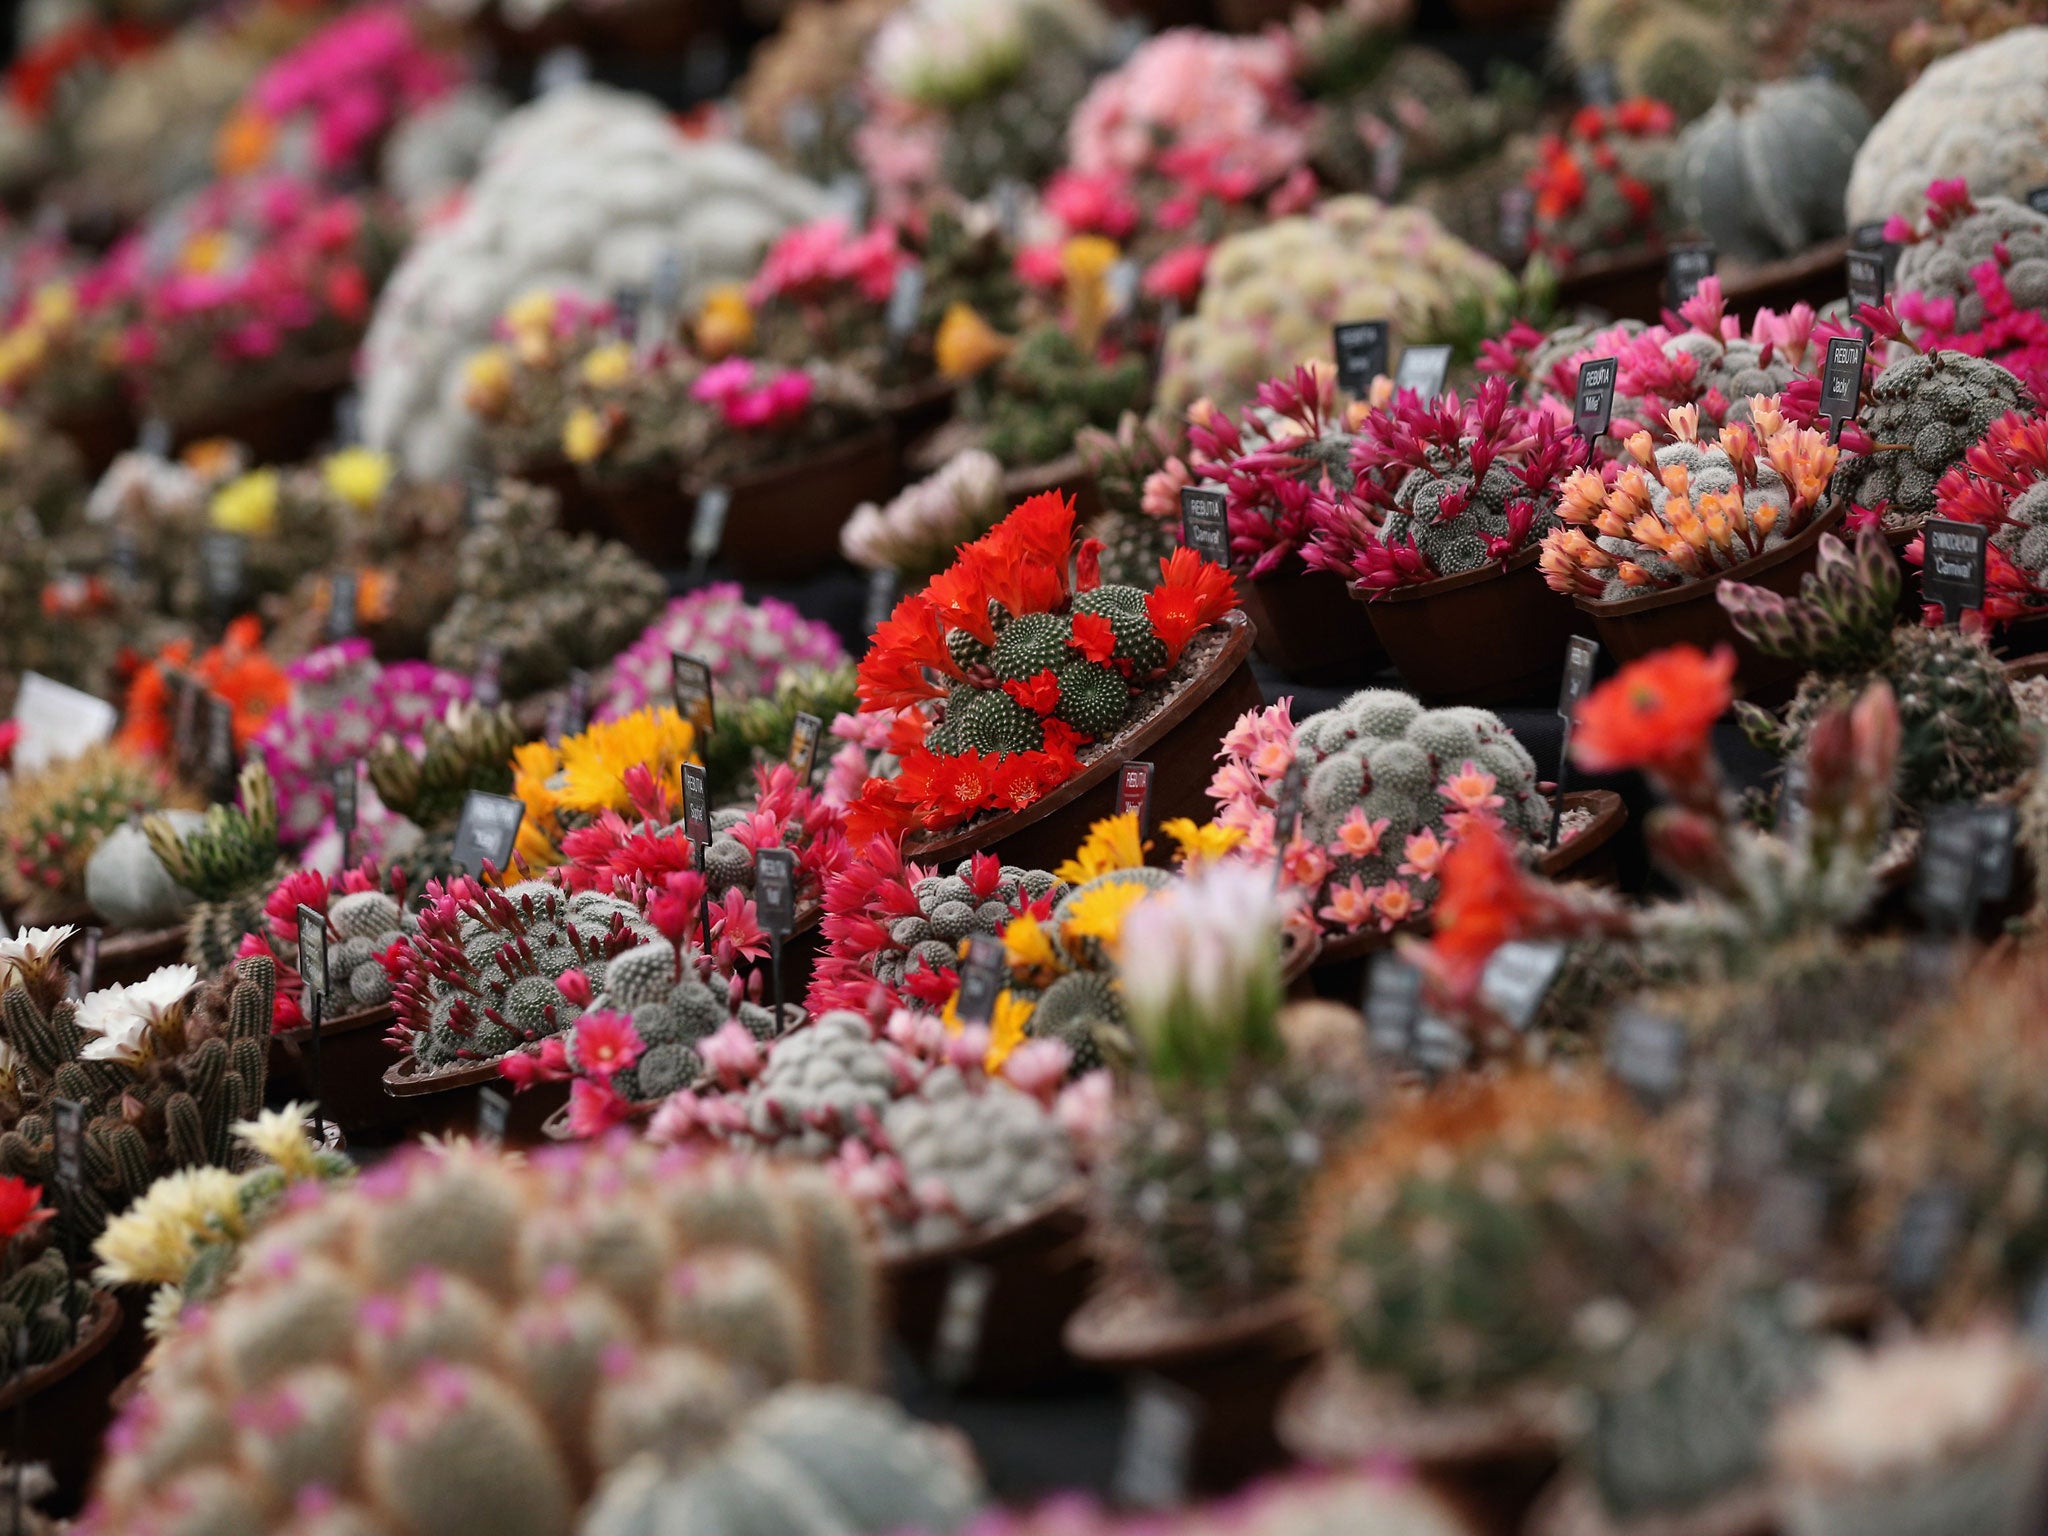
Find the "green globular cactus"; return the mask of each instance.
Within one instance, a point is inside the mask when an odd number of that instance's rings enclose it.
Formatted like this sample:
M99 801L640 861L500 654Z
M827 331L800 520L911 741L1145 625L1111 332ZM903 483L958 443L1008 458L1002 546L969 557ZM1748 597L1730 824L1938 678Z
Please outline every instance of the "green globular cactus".
M1881 511L1884 528L1897 531L1915 528L1937 509L1936 486L2007 412L2031 413L2036 403L2020 380L1998 364L1948 349L1910 355L1886 367L1871 387L1858 422L1875 445L1869 454L1842 457L1830 492L1856 506Z
M594 1145L523 1165L460 1142L413 1151L366 1179L332 1187L255 1235L220 1295L164 1341L96 1486L94 1520L123 1530L201 1512L247 1534L299 1530L297 1511L318 1499L323 1529L572 1536L582 1510L645 1456L691 1464L718 1451L751 1406L789 1382L865 1384L876 1371L878 1294L858 1217L821 1175L667 1154L648 1145ZM884 1503L879 1492L902 1467L857 1466L852 1487L874 1489L879 1511L937 1509L941 1501ZM864 1422L886 1422L866 1404Z
M1188 449L1185 429L1175 422L1125 411L1113 431L1090 425L1076 435L1075 446L1104 506L1104 512L1088 527L1087 534L1101 543L1100 567L1105 583L1143 586L1157 578L1161 562L1180 544L1176 479L1192 483L1185 466ZM1156 474L1162 477L1158 494L1147 495L1148 484Z
M1468 1402L1570 1373L1585 1362L1574 1323L1588 1306L1612 1300L1636 1310L1662 1297L1679 1270L1678 1243L1690 1214L1673 1185L1656 1173L1637 1119L1611 1088L1589 1079L1532 1072L1453 1084L1393 1114L1322 1181L1307 1227L1307 1278L1328 1314L1338 1355L1369 1376L1391 1379L1423 1402Z
M1970 799L2002 788L2014 780L2028 757L2021 716L2005 673L1982 640L1957 629L1894 625L1901 575L1883 536L1874 526L1859 530L1853 548L1831 534L1820 537L1814 571L1803 579L1799 597L1789 599L1743 583L1722 582L1718 597L1740 635L1766 654L1796 658L1811 669L1782 717L1747 703L1738 706L1745 729L1756 743L1787 758L1801 750L1814 723L1832 707L1859 695L1873 678L1887 680L1898 703L1901 734L1897 791L1913 807Z
M1077 434L1085 427L1112 427L1123 413L1142 406L1149 381L1148 361L1141 354L1126 354L1106 363L1091 350L1085 350L1065 326L1049 322L1027 331L997 369L986 405L986 447L1005 468L1029 467L1060 459L1074 451Z
M451 832L470 790L506 794L513 785L512 751L523 740L509 705L488 709L474 705L454 705L443 720L427 722L417 751L388 735L373 747L365 760L368 774L382 804L432 834ZM430 878L446 872L430 862L421 871Z
M707 957L679 954L666 940L657 940L616 954L604 967L602 992L593 997L591 1011L615 1011L629 1016L645 1051L632 1066L610 1071L612 1089L629 1102L656 1102L693 1083L704 1069L697 1045L734 1018L758 1041L771 1041L782 1031L771 1010L743 997L731 979L715 973ZM579 1065L574 1032L566 1040L565 1055L572 1069Z
M552 492L508 481L480 507L478 525L465 537L457 553L457 597L430 637L429 660L453 670L474 674L486 646L496 648L504 697L517 700L564 682L574 668L599 669L630 644L655 617L667 593L661 575L620 544L564 535L557 526L557 502Z
M1748 1292L1711 1305L1703 1318L1660 1320L1639 1331L1607 1366L1597 1373L1586 1429L1573 1457L1588 1474L1608 1514L1616 1521L1678 1517L1751 1490L1768 1475L1770 1437L1779 1408L1800 1395L1811 1380L1818 1342L1790 1316L1790 1300L1782 1293Z
M595 994L605 990L609 961L652 942L657 935L631 902L596 892L569 893L546 881L530 880L497 891L463 881L431 897L417 929L394 954L399 975L392 986L397 1025L423 1069L447 1068L497 1059L513 1049L567 1029L583 1012L563 995L556 983L571 969L583 972ZM663 945L672 966L675 953Z
M277 878L281 856L275 786L261 758L251 758L238 777L238 806L211 805L198 826L183 828L166 816L152 816L142 824L151 849L173 882L198 897L187 916L186 960L210 975L234 959L244 935L264 929L264 900Z
M1555 30L1559 50L1576 69L1607 68L1620 95L1650 97L1667 102L1684 118L1696 117L1712 106L1726 82L1749 77L1755 65L1740 29L1741 6L1733 0L1569 0Z
M11 1380L18 1372L49 1364L71 1347L91 1304L92 1289L86 1282L73 1279L63 1251L51 1246L32 1259L20 1263L0 1280L0 1380Z
M110 745L98 745L76 757L15 778L0 812L0 889L19 924L60 917L83 904L86 865L103 840L129 820L170 806L193 807L198 801L157 768Z
M416 918L391 896L379 891L356 891L332 897L327 912L330 945L327 956L328 989L324 999L325 1017L331 1020L390 1002L394 984L380 957L417 928Z
M180 982L189 989L193 973L172 968L129 990L147 1000L152 1018L132 1056L90 1060L82 1053L97 1035L80 1026L80 1004L65 997L45 1007L26 985L10 985L0 999L0 1024L14 1060L14 1093L0 1100L0 1171L55 1189L56 1155L50 1098L73 1099L87 1106L83 1146L85 1179L62 1231L70 1258L82 1262L107 1219L123 1210L166 1170L201 1165L224 1166L234 1153L232 1125L255 1115L262 1105L275 983L275 963L260 955L244 960L194 996L174 995Z
M784 668L770 693L733 704L721 700L716 731L704 743L704 759L713 801L745 794L752 789L754 768L785 760L798 713L808 713L826 722L859 709L852 665L835 667L799 666ZM821 779L829 763L827 744L821 743L814 766L813 780Z
M883 1130L923 1208L902 1234L914 1248L935 1247L1034 1213L1078 1179L1071 1138L1051 1112L1036 1098L999 1080L972 1083L957 1067L941 1065L925 1076L916 1093L890 1103L882 1117ZM944 1201L932 1201L931 1192L943 1191Z
M1701 231L1725 258L1757 264L1793 255L1843 231L1843 201L1855 155L1873 120L1852 91L1825 78L1744 84L1727 93L1681 136L1672 175L1673 198L1688 225ZM1796 155L1783 151L1793 143L1801 147Z
M743 1419L725 1443L693 1462L647 1454L615 1474L582 1527L585 1536L624 1536L648 1530L687 1530L699 1536L740 1536L765 1531L824 1529L841 1536L886 1536L905 1529L949 1536L972 1518L984 1497L979 1475L957 1438L914 1420L892 1404L840 1386L790 1386L781 1390Z

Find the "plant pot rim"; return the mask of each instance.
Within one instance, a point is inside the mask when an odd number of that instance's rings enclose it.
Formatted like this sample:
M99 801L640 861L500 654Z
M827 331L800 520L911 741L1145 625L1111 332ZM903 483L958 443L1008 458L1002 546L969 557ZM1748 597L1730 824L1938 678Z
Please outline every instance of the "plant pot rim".
M1594 818L1577 834L1554 849L1542 848L1535 862L1536 871L1553 880L1612 840L1627 823L1627 809L1619 793L1609 790L1578 790L1565 793L1566 809L1588 809ZM1398 933L1421 933L1429 920L1426 913L1422 922L1390 933L1370 930L1339 936L1323 935L1319 961L1337 963L1358 959L1390 947Z
M1291 929L1283 932L1282 970L1282 985L1288 985L1298 980L1310 970L1320 958L1324 950L1325 938L1321 932L1307 933Z
M923 1248L878 1243L876 1254L882 1274L897 1281L920 1271L997 1258L1060 1225L1071 1224L1077 1237L1085 1221L1087 1185L1078 1179L1031 1210L980 1229L951 1242Z
M549 1141L566 1142L574 1139L568 1128L569 1106L566 1102L549 1112L542 1123L542 1133ZM800 1028L808 1015L802 1003L784 1002L783 1009L786 1023L769 1044L777 1043ZM630 1103L627 1119L631 1124L649 1119L665 1100L649 1100ZM707 1079L701 1075L687 1087L694 1090ZM524 1052L529 1048L523 1046L507 1056Z
M1777 1493L1767 1479L1757 1479L1728 1491L1704 1505L1681 1512L1657 1512L1631 1519L1617 1519L1606 1510L1592 1482L1577 1470L1569 1468L1541 1493L1525 1527L1531 1536L1770 1536L1779 1529Z
M0 1412L33 1400L37 1393L74 1373L109 1345L119 1330L122 1315L119 1302L110 1291L96 1288L91 1293L91 1305L81 1324L79 1334L71 1346L55 1358L0 1387Z
M1405 585L1366 595L1352 589L1359 601L1369 604L1395 604L1423 601L1441 594L1474 586L1515 573L1536 563L1541 554L1541 542L1529 543L1506 561L1488 563L1474 570Z
M2007 659L2001 665L2009 681L2019 681L2048 674L2048 652L2035 652L2024 656Z
M1313 1310L1308 1293L1296 1287L1212 1316L1192 1317L1176 1311L1156 1287L1114 1281L1098 1285L1066 1324L1062 1338L1069 1352L1086 1363L1118 1371L1194 1363L1255 1349L1278 1356L1293 1341L1307 1347ZM1143 1327L1133 1329L1132 1319L1142 1319Z
M1065 480L1088 473L1086 463L1076 450L1052 459L1004 470L1000 479L1004 498L1025 497L1057 488Z
M1405 1386L1389 1378L1365 1374L1345 1358L1331 1353L1312 1366L1289 1390L1276 1417L1282 1440L1297 1457L1316 1463L1349 1462L1387 1455L1423 1467L1561 1454L1571 1417L1571 1401L1562 1389L1529 1382L1475 1402L1430 1405L1419 1402Z
M690 473L679 477L679 489L683 496L699 496L712 485L722 483L733 496L782 481L809 477L844 462L878 450L894 454L895 440L890 421L884 416L861 424L856 430L810 450L797 453L786 460L756 469L723 482L708 481Z
M932 832L913 833L904 840L903 857L923 864L958 856L962 850L976 850L993 845L1020 827L1053 813L1076 800L1118 771L1123 763L1158 742L1230 678L1249 655L1256 631L1242 609L1234 609L1218 622L1225 633L1224 642L1204 670L1190 677L1149 719L1099 745L1104 749L1076 775L1028 806L984 820L975 820Z
M1749 581L1801 556L1815 545L1822 535L1833 531L1847 514L1847 502L1834 505L1815 517L1799 534L1741 564L1692 581L1630 597L1611 599L1574 596L1573 601L1581 611L1598 618L1617 619L1693 600L1712 591L1723 580Z

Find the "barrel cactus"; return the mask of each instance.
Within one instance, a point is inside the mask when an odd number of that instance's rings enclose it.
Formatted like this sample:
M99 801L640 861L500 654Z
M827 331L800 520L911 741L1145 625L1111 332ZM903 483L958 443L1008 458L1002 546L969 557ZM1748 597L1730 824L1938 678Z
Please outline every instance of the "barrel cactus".
M1749 77L1755 66L1735 25L1741 8L1729 0L1569 0L1557 24L1557 42L1566 59L1580 69L1608 69L1619 92L1667 101L1686 119L1707 111L1726 82Z
M93 1524L124 1529L200 1509L244 1532L291 1531L310 1500L336 1528L570 1536L585 1505L616 1496L630 1506L708 1499L722 1478L696 1457L719 1454L753 1405L790 1382L864 1384L876 1370L875 1287L855 1215L817 1176L701 1161L641 1145L592 1148L525 1165L458 1143L412 1152L371 1178L337 1188L257 1235L223 1294L163 1344L143 1390L128 1408L96 1490ZM871 1494L877 1523L970 1501L955 1462L922 1501L908 1494L927 1467L903 1454L891 1464L863 1465L840 1495ZM930 1444L871 1416L872 1431L904 1453ZM682 1466L673 1488L650 1472Z
M1914 529L1934 511L1939 481L1985 436L1991 425L2007 412L2032 410L2035 401L2016 377L2000 365L1950 349L1906 356L1885 369L1870 388L1859 423L1873 443L1869 453L1843 456L1831 493L1867 510L1883 509L1883 524L1889 531Z
M1736 86L1680 137L1672 173L1673 200L1684 221L1704 234L1725 258L1760 263L1797 253L1842 231L1844 194L1857 149L1872 125L1869 115L1853 92L1824 78Z

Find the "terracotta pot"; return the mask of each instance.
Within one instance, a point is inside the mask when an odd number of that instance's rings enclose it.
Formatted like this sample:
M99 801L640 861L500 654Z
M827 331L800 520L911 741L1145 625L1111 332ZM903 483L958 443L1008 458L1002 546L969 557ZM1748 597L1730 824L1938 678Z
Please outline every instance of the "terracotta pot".
M0 1424L13 1426L16 1406L22 1404L22 1460L48 1464L58 1486L43 1511L51 1515L69 1515L81 1505L98 1460L101 1440L113 1417L112 1395L123 1375L110 1347L121 1328L123 1310L112 1293L95 1290L75 1343L59 1357L0 1388Z
M1241 714L1264 703L1250 668L1252 626L1240 612L1225 616L1226 640L1201 673L1189 679L1157 714L1115 736L1079 774L1028 808L946 830L915 835L905 844L905 857L921 864L947 866L979 850L997 853L1003 863L1048 870L1071 856L1093 823L1116 813L1118 769L1132 758L1153 762L1152 824L1178 816L1207 821L1211 807L1206 793L1216 746Z
M1548 879L1608 885L1614 878L1615 839L1629 818L1620 794L1610 790L1567 791L1566 808L1588 811L1592 819L1574 836L1554 849L1545 848L1536 859L1536 869ZM1366 929L1353 935L1323 935L1319 954L1294 990L1296 995L1316 995L1356 1004L1362 995L1372 956L1391 947L1396 935ZM1403 932L1427 931L1427 920Z
M1242 606L1256 627L1255 652L1261 660L1294 681L1323 683L1364 683L1387 664L1387 656L1370 620L1363 620L1343 578L1332 572L1302 568L1291 573L1237 581Z
M1618 1519L1609 1513L1591 1480L1575 1469L1558 1478L1543 1494L1526 1524L1527 1536L1776 1536L1780 1529L1774 1492L1767 1484L1754 1484L1737 1489L1702 1507L1682 1512L1650 1514L1634 1519Z
M1564 1399L1558 1394L1534 1389L1480 1403L1433 1406L1418 1403L1402 1385L1365 1378L1346 1361L1332 1355L1300 1378L1286 1395L1277 1416L1279 1438L1294 1455L1313 1464L1342 1465L1381 1459L1402 1463L1461 1506L1480 1531L1511 1536L1560 1460L1569 1419Z
M477 1128L481 1092L494 1086L511 1101L503 1142L508 1147L540 1146L546 1142L545 1124L552 1113L568 1101L568 1082L542 1083L516 1096L502 1076L497 1059L447 1072L423 1075L409 1050L383 1072L381 1081L385 1094L398 1102L395 1117L401 1119L409 1136L473 1134Z
M1186 1465L1190 1492L1221 1493L1285 1464L1288 1458L1274 1432L1275 1414L1284 1394L1315 1354L1310 1303L1303 1293L1291 1292L1217 1318L1188 1319L1176 1315L1163 1298L1126 1287L1101 1287L1068 1322L1064 1335L1067 1350L1081 1362L1122 1374L1160 1377L1188 1394L1198 1413Z
M940 1372L950 1369L959 1373L941 1384L959 1390L1005 1393L1038 1389L1074 1374L1079 1365L1062 1344L1064 1330L1096 1277L1096 1265L1084 1241L1086 1218L1084 1194L1076 1189L1026 1217L941 1248L911 1253L881 1253L881 1270L887 1282L893 1330L915 1358ZM977 1267L989 1273L972 1354L956 1363L936 1360L941 1324L956 1276Z
M93 408L51 417L47 423L50 428L70 441L83 460L88 482L96 481L119 454L136 446L139 430L133 408L124 395L117 396Z
M319 1098L324 1118L342 1127L359 1144L397 1136L416 1121L403 1104L384 1092L384 1075L399 1054L386 1037L395 1012L389 1002L322 1023L320 1046ZM288 1097L315 1098L310 1058L310 1028L301 1028L272 1034L270 1079L289 1084Z
M1541 548L1531 545L1503 567L1489 567L1404 588L1364 602L1373 629L1405 685L1430 705L1481 705L1557 697L1566 646L1577 618L1569 600L1548 588L1537 565Z
M839 560L839 530L857 505L865 501L886 501L900 486L896 438L884 423L853 439L807 456L795 464L735 483L718 556L742 580L789 581L812 575ZM691 505L685 500L671 517L651 525L627 520L628 508L614 509L621 536L660 566L687 565ZM658 558L638 540L660 541L674 559Z
M1100 515L1104 509L1095 479L1077 453L1040 464L1006 472L1001 483L1005 506L1012 507L1031 496L1054 489L1073 499L1076 506L1075 527L1081 528Z
M286 375L260 398L242 397L186 403L171 398L152 402L171 426L174 452L197 442L216 437L230 439L246 447L254 464L281 464L302 461L334 436L336 405L354 378L352 353L308 361Z
M1795 660L1765 656L1738 638L1716 595L1720 582L1730 579L1759 586L1788 597L1796 595L1802 578L1813 569L1818 540L1839 525L1845 509L1838 507L1825 512L1793 539L1734 569L1675 587L1617 600L1575 599L1578 608L1591 617L1602 645L1619 663L1631 661L1668 646L1685 643L1707 650L1724 643L1734 645L1738 658L1737 680L1748 697L1761 702L1789 694L1804 668Z
M1324 941L1320 933L1302 934L1298 930L1290 929L1283 935L1282 984L1290 988L1306 976L1321 954Z
M94 983L96 988L140 982L159 967L179 963L185 953L187 932L182 924L157 929L137 930L113 930L102 935L98 951Z

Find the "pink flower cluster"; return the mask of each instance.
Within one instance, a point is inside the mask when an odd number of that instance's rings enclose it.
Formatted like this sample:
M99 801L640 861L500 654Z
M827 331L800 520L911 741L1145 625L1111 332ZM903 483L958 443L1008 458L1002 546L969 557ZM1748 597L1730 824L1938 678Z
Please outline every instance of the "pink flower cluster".
M2041 284L2037 276L2020 299L2012 293L2007 280L2016 260L2003 240L1994 246L1991 257L1974 265L1967 274L1983 314L1973 327L1961 324L1955 295L1900 291L1892 302L1899 320L1911 331L1911 344L1922 351L1953 350L1998 363L2019 378L2036 400L2048 398L2048 317L2039 306ZM1965 181L1959 179L1933 182L1928 189L1927 230L1918 231L1896 214L1887 225L1886 239L1909 244L1936 237L1977 210Z
M1290 376L1265 381L1240 420L1200 403L1190 412L1189 435L1193 456L1189 471L1195 481L1218 479L1226 489L1232 565L1257 580L1289 568L1290 557L1299 558L1314 531L1312 505L1318 493L1331 490L1329 456L1362 408L1339 409L1334 372L1299 365Z
M598 717L611 720L669 698L673 655L679 653L695 657L709 665L721 701L772 695L785 672L793 668L835 668L849 660L834 631L826 624L808 619L788 603L770 596L750 603L737 583L718 583L672 600L634 643L616 659Z
M813 398L813 383L808 373L800 369L780 369L735 356L706 368L691 387L692 399L715 406L728 426L745 430L777 430L790 428L801 421Z
M273 63L253 87L248 104L255 112L279 125L292 118L310 118L315 152L321 171L331 174L356 164L397 119L449 92L458 76L450 58L421 44L403 7L380 3L347 12Z
M366 860L332 878L317 870L301 868L288 873L265 899L264 916L269 931L246 933L237 949L237 958L268 957L274 961L277 975L271 1028L275 1033L303 1027L309 1021L304 1011L304 977L283 958L283 953L296 953L298 908L302 905L324 915L335 896L383 890L403 905L408 883L403 870L393 867L387 878L374 860ZM379 961L389 970L396 962L379 955Z
M847 219L831 217L793 228L771 246L748 290L748 302L758 307L778 298L799 304L821 303L839 289L850 288L870 304L886 303L894 286L897 272L907 259L898 244L895 229L887 223L874 223L864 234L855 235Z

